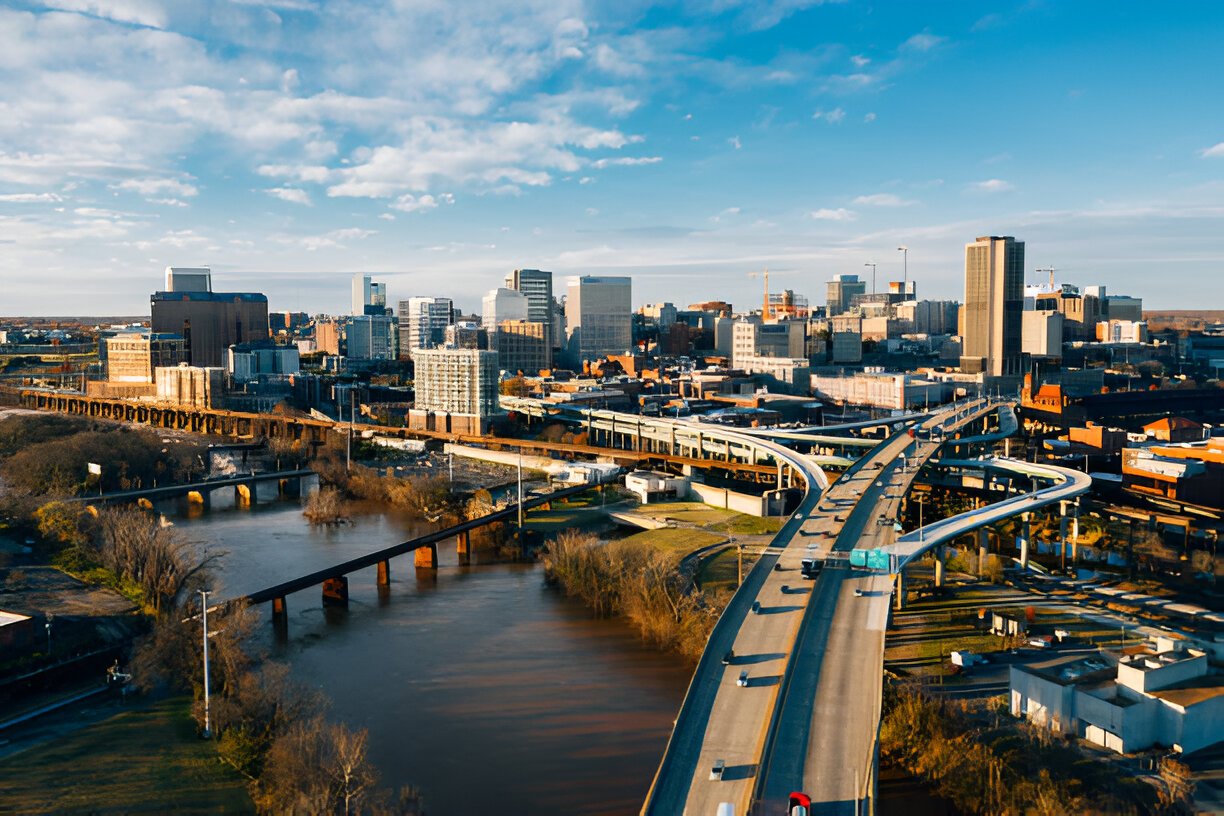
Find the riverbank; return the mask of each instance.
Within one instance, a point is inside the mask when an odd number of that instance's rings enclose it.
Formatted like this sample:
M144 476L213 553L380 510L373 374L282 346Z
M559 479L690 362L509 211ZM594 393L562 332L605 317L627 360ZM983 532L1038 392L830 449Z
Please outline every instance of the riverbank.
M7 812L30 814L77 812L96 814L154 812L195 813L249 813L255 810L242 777L219 763L214 744L198 739L187 696L133 703L133 708L73 733L59 737L0 760L0 800Z

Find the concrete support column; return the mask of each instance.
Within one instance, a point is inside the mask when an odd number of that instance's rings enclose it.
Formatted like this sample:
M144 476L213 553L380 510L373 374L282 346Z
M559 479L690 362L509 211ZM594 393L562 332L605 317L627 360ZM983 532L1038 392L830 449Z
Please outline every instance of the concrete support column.
M977 575L979 578L983 576L985 571L985 566L988 554L989 536L989 532L988 528L984 527L978 530L978 544L979 552L977 570Z
M894 602L896 611L905 609L907 585L905 570L903 569L897 572L896 579Z
M1066 567L1067 531L1067 527L1066 502L1060 502L1060 516L1059 531L1060 553L1060 561L1061 569L1065 571Z
M377 585L382 588L390 585L390 564L389 559L377 562Z
M941 544L934 549L934 584L936 588L940 588L944 586L945 574L945 566L944 561L945 555L944 548Z
M1030 513L1022 513L1021 517L1017 544L1020 551L1020 560L1021 568L1027 569L1029 558L1030 522Z
M415 551L415 566L418 570L423 569L436 570L438 565L436 544L431 544L419 547Z
M335 606L348 607L348 577L341 576L326 579L322 586L322 602L324 606Z
M274 628L279 629L287 628L287 612L286 597L281 597L273 598L272 603L272 621Z
M466 531L456 536L457 554L460 565L467 565L471 563L471 552L470 531Z

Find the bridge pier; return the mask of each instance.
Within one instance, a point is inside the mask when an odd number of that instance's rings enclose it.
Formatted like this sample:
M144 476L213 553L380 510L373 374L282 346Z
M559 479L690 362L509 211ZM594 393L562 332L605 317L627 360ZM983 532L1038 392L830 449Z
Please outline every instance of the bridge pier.
M343 576L326 579L322 585L322 602L324 606L348 606L348 578Z
M189 504L199 504L203 509L208 510L211 506L211 490L205 489L189 491L185 496Z
M470 531L466 531L456 536L456 541L458 560L461 565L469 565L471 562L471 548Z
M1018 539L1017 543L1020 551L1020 563L1022 569L1027 569L1029 558L1030 518L1030 513L1022 513L1021 516Z
M295 498L299 498L302 493L301 478L289 478L278 480L278 494L283 497Z
M390 583L390 561L388 559L377 562L377 587L387 587Z
M275 629L280 630L287 629L287 609L286 598L282 596L272 599L272 622Z
M979 550L976 574L980 578L984 576L988 552L989 536L989 528L983 527L978 529L978 546Z
M899 611L905 609L907 586L907 582L904 567L896 573L896 578L895 595L894 599L895 603L895 609Z
M1067 501L1060 501L1060 508L1059 532L1060 550L1060 558L1061 570L1065 572L1066 568L1067 534Z
M257 488L255 482L246 483L235 485L235 506L254 506L257 502Z
M414 561L416 569L436 570L438 565L436 544L430 544L419 547L415 550Z
M944 587L944 579L945 565L944 560L945 554L943 545L939 545L933 550L934 560L934 587L939 588Z

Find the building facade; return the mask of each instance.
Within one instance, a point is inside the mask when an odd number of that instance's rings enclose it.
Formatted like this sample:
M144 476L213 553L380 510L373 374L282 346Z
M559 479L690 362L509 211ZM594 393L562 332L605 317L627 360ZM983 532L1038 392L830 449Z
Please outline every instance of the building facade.
M545 324L526 320L507 320L499 323L496 328L497 340L498 364L502 371L519 372L531 376L549 368L551 354L548 345L548 333Z
M415 369L415 409L432 412L443 412L481 417L492 416L498 412L498 387L499 377L497 353L492 351L465 349L436 348L432 349L418 349L414 355Z
M826 315L830 317L842 314L849 310L853 297L866 294L866 283L859 280L858 275L839 275L834 280L827 282Z
M396 341L396 323L394 318L384 315L361 315L352 317L346 330L347 342L347 357L353 360L387 361L397 359Z
M565 312L569 354L577 362L595 360L613 354L624 354L633 346L632 335L631 282L630 277L582 276L569 279Z
M1022 316L1024 301L1024 243L1009 236L986 236L966 245L965 276L965 302L960 311L962 344L961 369L969 373L982 373L993 376L1017 376L1022 374Z
M404 359L415 359L415 352L419 349L433 348L442 345L445 339L445 329L454 322L454 309L452 299L441 297L413 297L407 300L399 302L399 358Z
M506 287L499 287L488 292L482 299L482 317L481 322L489 334L490 348L497 351L497 326L504 321L529 321L530 303L528 296L515 289Z
M158 366L175 366L188 361L184 338L177 334L155 334L140 332L129 332L119 334L105 339L107 381L114 383L153 384L155 371Z
M226 349L232 345L263 340L269 338L268 302L265 295L256 293L225 293L194 291L179 292L155 292L151 297L151 331L155 334L180 334L184 339L190 363L196 366L220 367L224 364Z

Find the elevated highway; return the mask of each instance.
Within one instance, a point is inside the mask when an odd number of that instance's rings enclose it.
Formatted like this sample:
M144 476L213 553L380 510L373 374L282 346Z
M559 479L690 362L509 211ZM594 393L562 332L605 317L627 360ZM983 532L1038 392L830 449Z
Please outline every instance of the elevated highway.
M784 802L788 791L803 789L802 784L785 787L803 770L773 770L780 757L797 760L805 756L820 659L831 637L845 635L847 651L864 653L863 666L880 674L889 580L887 576L875 577L883 604L875 621L834 622L848 570L826 569L813 585L801 579L801 561L811 553L851 550L878 520L869 510L886 490L884 480L898 480L893 486L901 492L887 501L898 501L922 463L941 446L936 442L920 443L901 431L854 464L821 498L810 491L746 580L716 628L697 669L665 755L642 812L647 814L714 813L720 803L731 802L744 814L753 801ZM852 754L870 757L874 750L874 729L846 727L843 735L863 745L833 747L844 769L845 785L829 788L849 802L855 786L846 758ZM940 420L949 434L990 413L991 405L983 402L948 410ZM879 650L861 650L858 633L873 624L878 633ZM878 723L878 702L875 716L849 715L851 723ZM718 762L725 768L720 777L710 773ZM733 650L735 655L725 665L722 656ZM908 450L908 463L902 468L899 461ZM759 604L760 614L744 613ZM870 683L851 688L871 690ZM738 682L746 671L746 685Z

